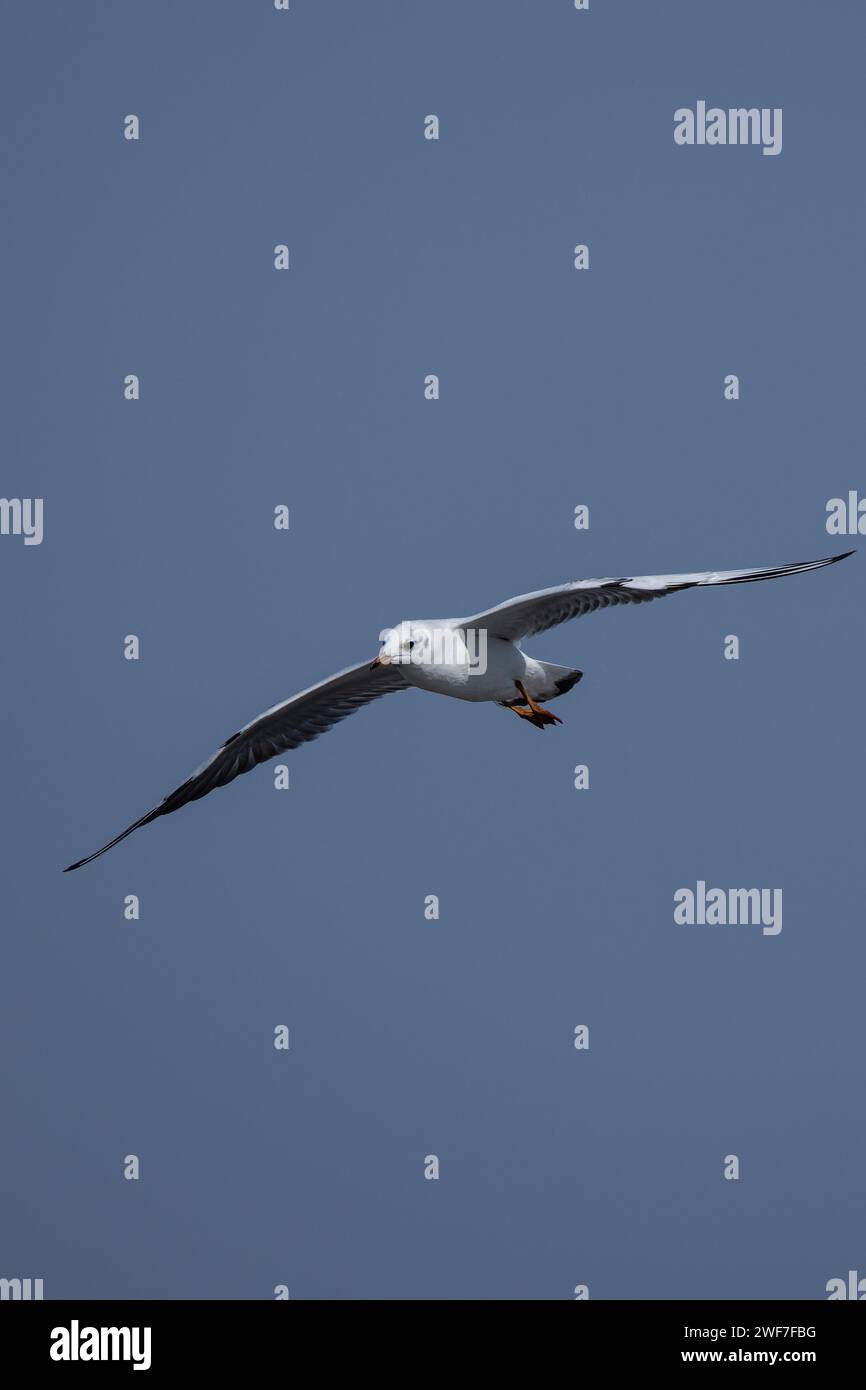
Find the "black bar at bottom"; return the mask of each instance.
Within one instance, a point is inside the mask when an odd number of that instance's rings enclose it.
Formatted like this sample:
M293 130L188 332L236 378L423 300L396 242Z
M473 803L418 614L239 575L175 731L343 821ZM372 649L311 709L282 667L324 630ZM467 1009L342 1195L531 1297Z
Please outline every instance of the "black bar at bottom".
M509 1304L508 1325L496 1328L498 1302L401 1302L396 1318L381 1301L189 1301L5 1301L0 1306L3 1364L58 1375L98 1375L102 1366L116 1374L139 1371L152 1377L192 1370L200 1381L272 1366L307 1378L345 1356L356 1376L377 1368L409 1371L415 1356L428 1374L441 1356L444 1373L452 1374L458 1365L480 1357L488 1377L503 1357L511 1374L517 1373L513 1354L564 1353L576 1369L592 1364L605 1370L644 1369L650 1372L700 1365L807 1365L821 1372L857 1366L861 1361L865 1321L861 1310L830 1301L678 1302L591 1301L556 1304ZM543 1317L543 1342L537 1341L538 1317ZM460 1336L461 1353L448 1335L452 1330ZM407 1363L406 1353L413 1344L416 1350Z

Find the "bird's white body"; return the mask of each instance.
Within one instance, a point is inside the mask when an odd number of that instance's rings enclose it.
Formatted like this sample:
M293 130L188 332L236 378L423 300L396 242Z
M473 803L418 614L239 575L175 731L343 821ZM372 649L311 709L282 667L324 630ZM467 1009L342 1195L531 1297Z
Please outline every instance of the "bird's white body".
M553 698L556 693L554 673L562 678L568 669L541 662L525 654L511 641L465 628L459 620L409 620L382 634L383 645L379 660L384 664L398 665L406 681L417 688L467 701L512 704L520 699L519 681L535 700Z

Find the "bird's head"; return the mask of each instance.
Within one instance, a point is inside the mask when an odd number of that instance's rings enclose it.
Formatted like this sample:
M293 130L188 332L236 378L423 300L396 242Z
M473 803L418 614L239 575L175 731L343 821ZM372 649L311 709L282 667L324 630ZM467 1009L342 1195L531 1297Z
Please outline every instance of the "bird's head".
M430 634L424 626L416 623L405 621L392 628L384 629L380 634L380 650L370 669L380 666L423 662L430 643Z

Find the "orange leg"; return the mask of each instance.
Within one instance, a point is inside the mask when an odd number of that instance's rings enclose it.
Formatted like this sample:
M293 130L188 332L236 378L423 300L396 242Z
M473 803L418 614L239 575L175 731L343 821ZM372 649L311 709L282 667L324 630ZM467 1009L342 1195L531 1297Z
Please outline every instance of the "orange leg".
M528 693L522 682L516 681L516 687L529 708L522 708L516 704L511 706L515 713L528 720L536 727L543 729L546 725L561 724L562 720L548 710L538 705Z

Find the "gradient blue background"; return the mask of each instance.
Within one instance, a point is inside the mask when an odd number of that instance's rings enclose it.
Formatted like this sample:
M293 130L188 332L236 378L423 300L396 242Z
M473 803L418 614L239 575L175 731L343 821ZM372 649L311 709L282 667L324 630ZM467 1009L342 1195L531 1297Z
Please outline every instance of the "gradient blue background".
M280 698L376 650L378 630L405 617L463 613L567 578L790 562L849 548L824 532L826 499L863 486L864 7L857 2L598 0L582 15L566 0L311 1L91 3L6 6L3 42L3 495L45 497L44 545L2 537L4 766L0 1276L44 1277L46 1297L268 1298L284 1282L294 1298L568 1298L584 1282L594 1298L822 1298L827 1279L866 1268L862 868L864 555L824 573L596 615L527 643L530 652L586 671L543 737L502 711L410 694L372 706L290 758L292 790L277 794L269 766L142 832L78 875L59 872L158 801L237 727ZM783 153L674 146L673 109L698 101L784 108ZM784 888L784 931L674 926L673 891L696 883ZM122 400L126 373L141 374L142 401ZM141 636L141 662L121 659L125 634ZM291 506L290 533L271 529L275 504ZM586 241L592 269L575 274L571 248ZM724 634L740 635L741 661L722 660ZM140 143L121 138L126 113L141 116ZM426 373L441 374L441 401L422 399ZM141 1182L123 1181L125 1154L141 1156ZM572 790L575 763L590 764L591 790ZM273 245L286 241L293 268L274 272ZM123 921L127 893L141 895L141 922ZM723 401L726 373L740 374L741 401ZM271 1047L276 1024L292 1029L288 1055ZM441 1180L423 1181L425 1154L440 1156ZM740 1155L741 1181L721 1177L727 1153ZM421 138L429 112L443 123L438 144ZM590 1025L591 1050L573 1050L576 1024ZM441 921L423 920L428 893L441 896ZM578 502L592 508L588 533L571 524Z

